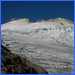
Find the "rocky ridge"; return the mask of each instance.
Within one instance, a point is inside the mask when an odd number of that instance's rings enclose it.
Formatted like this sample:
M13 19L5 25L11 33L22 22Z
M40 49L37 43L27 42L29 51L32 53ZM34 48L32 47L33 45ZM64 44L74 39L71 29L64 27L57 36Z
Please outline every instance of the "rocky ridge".
M40 73L41 74L47 74L48 72L43 68L37 65L33 64L28 60L24 57L24 58L18 55L13 53L5 47L3 45L2 48L2 52L1 50L2 54L1 52L2 57L1 55L2 61L2 73L5 74L36 74Z

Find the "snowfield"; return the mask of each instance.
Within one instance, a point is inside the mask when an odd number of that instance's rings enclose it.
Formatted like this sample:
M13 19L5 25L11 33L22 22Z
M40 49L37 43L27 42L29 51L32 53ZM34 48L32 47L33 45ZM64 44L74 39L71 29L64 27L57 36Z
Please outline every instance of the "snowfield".
M22 19L11 21L2 25L1 29L2 31L2 44L12 51L13 52L19 55L24 57L25 56L33 63L37 64L41 66L46 69L49 73L73 73L73 63L74 65L73 60L74 60L73 55L74 57L73 52L74 43L73 45L74 38L74 28L73 24L74 25L71 21L65 19L59 18L55 18L57 19L51 19L47 21L36 22L34 23L28 21L30 20L26 19Z

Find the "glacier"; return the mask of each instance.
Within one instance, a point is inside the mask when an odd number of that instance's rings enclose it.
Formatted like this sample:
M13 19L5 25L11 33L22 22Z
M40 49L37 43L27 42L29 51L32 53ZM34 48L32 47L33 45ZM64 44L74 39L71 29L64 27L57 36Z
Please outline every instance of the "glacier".
M51 19L44 21L46 20L42 20L39 22L30 22L29 19L20 19L11 21L6 23L1 26L2 38L2 45L3 45L13 52L14 53L19 55L23 57L27 57L31 62L41 66L47 70L49 74L50 73L73 73L74 57L73 51L74 43L74 25L72 21L61 18L57 18L55 19Z

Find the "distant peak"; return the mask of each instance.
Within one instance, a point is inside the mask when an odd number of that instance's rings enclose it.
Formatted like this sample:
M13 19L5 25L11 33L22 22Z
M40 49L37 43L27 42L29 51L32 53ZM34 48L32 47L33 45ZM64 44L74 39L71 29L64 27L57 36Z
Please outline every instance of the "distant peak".
M12 18L11 21L16 21L25 22L30 23L31 21L30 20L26 18L20 19Z
M68 24L66 23L73 24L73 21L71 20L65 19L60 17L53 20L56 20L54 21L62 22Z
M57 18L55 19L57 20L66 20L66 19L59 17Z

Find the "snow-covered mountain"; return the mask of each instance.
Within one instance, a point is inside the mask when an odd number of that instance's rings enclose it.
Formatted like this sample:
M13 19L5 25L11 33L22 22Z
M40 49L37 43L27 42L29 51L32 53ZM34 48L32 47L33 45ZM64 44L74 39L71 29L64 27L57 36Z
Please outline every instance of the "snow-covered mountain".
M19 55L24 57L25 56L32 62L39 65L43 67L50 73L72 73L73 71L73 49L74 33L73 35L74 31L73 32L74 28L74 25L72 21L61 18L57 18L55 19L50 19L46 21L44 20L39 21L41 22L34 22L34 23L29 21L29 19L24 19L14 20L7 23L3 24L1 28L2 32L2 44L12 51L13 52Z

